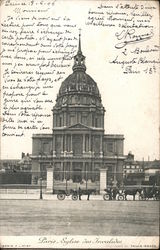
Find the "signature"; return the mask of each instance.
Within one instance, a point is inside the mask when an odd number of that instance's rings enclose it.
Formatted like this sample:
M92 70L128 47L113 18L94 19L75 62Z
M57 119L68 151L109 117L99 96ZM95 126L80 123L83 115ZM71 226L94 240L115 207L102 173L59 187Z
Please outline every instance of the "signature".
M126 29L128 30L123 30L120 32L116 32L115 35L120 42L115 45L115 48L120 49L124 47L129 44L132 44L141 42L151 39L153 36L154 34L152 29L149 33L141 34L135 34L136 30L134 29Z

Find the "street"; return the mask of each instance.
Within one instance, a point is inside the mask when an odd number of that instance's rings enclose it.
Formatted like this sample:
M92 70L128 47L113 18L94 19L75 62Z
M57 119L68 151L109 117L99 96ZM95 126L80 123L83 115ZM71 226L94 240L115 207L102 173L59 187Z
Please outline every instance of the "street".
M63 202L56 199L52 200L14 200L2 199L0 209L0 235L12 235L16 236L33 235L92 235L123 236L158 236L159 232L159 201L115 201L91 200L73 201L69 199L65 199Z

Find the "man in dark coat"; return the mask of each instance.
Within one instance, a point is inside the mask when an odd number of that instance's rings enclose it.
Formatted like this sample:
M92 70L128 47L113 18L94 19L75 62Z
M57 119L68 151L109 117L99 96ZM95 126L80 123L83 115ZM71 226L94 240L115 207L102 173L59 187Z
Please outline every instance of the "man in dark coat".
M79 195L79 200L81 200L82 192L81 188L79 186L79 193L78 191Z
M87 200L89 200L90 195L90 191L88 189L87 194Z

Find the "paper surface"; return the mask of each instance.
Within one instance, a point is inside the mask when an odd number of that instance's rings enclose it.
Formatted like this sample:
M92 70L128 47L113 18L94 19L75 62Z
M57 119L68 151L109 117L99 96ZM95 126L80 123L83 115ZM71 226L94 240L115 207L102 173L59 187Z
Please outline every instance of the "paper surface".
M32 142L31 138L33 133L52 133L52 109L55 103L57 93L63 80L72 72L73 58L77 50L79 27L82 31L82 50L86 58L87 73L97 82L102 98L103 105L106 109L105 122L105 129L107 133L125 134L125 154L132 150L138 160L147 159L153 160L158 158L159 150L159 84L159 8L158 1L124 1L120 2L112 1L39 1L6 0L1 2L1 85L2 89L1 104L1 113L2 119L1 132L2 146L1 158L20 158L21 152L31 153L32 147ZM12 146L13 141L17 148Z
M106 109L105 120L105 130L107 134L124 134L125 140L124 145L125 155L131 150L137 160L148 159L153 160L159 158L159 52L159 1L87 1L79 0L75 1L47 0L1 0L1 7L1 159L19 159L22 151L28 153L32 153L32 133L52 133L52 109L55 103L56 96L63 80L72 73L73 57L77 51L79 29L81 29L82 52L86 57L87 72L97 82L102 98L103 105ZM62 238L54 245L47 243L39 245L39 238L33 239L33 247L66 247L60 243ZM149 249L158 245L158 240L148 238L142 239L144 248L146 248L144 242L148 242ZM89 243L91 248L111 247L109 243L95 244L95 238ZM78 241L77 245L68 243L67 247L88 248L87 243L82 244L83 238ZM126 248L131 247L131 237L125 240ZM3 236L2 245L6 245L8 240ZM124 245L124 239L120 240L118 248ZM138 237L132 241L140 245ZM13 247L18 244L16 239ZM112 246L116 248L116 244Z

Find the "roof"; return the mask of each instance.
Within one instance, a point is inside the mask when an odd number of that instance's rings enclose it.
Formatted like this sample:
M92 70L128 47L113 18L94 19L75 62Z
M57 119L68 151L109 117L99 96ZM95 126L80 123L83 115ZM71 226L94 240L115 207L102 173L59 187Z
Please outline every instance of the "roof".
M32 138L52 138L53 135L51 134L32 134Z
M97 84L92 78L91 76L86 73L85 58L82 53L81 48L81 44L80 35L79 38L79 45L77 53L74 57L74 63L72 69L73 69L73 73L71 74L63 81L59 90L59 94L57 95L56 104L54 108L52 109L66 105L76 105L76 104L80 105L84 105L84 104L88 106L95 105L99 107L102 107L101 101L101 97ZM88 100L84 99L88 98Z
M104 137L104 139L122 139L120 140L124 139L124 135L122 134L105 134Z

